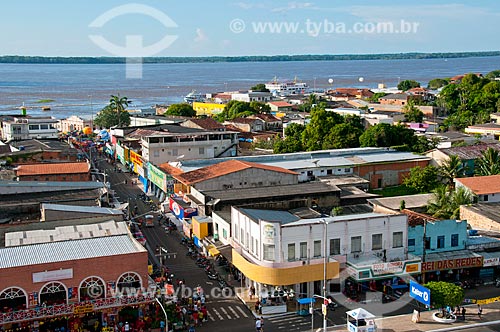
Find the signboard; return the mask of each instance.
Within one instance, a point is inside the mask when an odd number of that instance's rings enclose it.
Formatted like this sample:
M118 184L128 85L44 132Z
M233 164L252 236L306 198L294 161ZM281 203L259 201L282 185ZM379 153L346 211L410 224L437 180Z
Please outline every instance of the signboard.
M143 167L143 163L141 155L131 150L130 151L130 161L136 165L142 168Z
M265 244L274 244L275 239L276 235L275 225L271 223L266 223L262 222L262 243Z
M116 154L116 158L120 160L123 164L125 162L124 151L123 147L119 146L121 145L116 145L115 148Z
M136 164L134 164L134 173L135 173L142 177L143 179L145 176L143 167Z
M33 273L32 276L32 282L35 283L43 282L56 281L64 279L72 279L73 277L73 270L71 267L70 269L66 269L56 270L41 272Z
M75 306L73 312L75 314L82 314L89 313L93 312L93 304L89 303L91 304L88 304L80 306Z
M460 258L440 261L424 262L421 263L421 268L422 272L434 271L454 269L457 269L473 267L483 267L483 257L469 257L467 258Z
M420 271L420 263L415 263L413 264L407 264L405 270L406 273L419 273Z
M495 258L484 258L483 261L483 267L487 267L496 266L500 265L500 261L498 257L493 257Z
M431 295L429 289L424 287L416 282L412 280L410 280L410 291L409 295L416 300L430 307L431 304L430 299Z
M166 174L158 168L153 165L153 164L149 163L148 166L148 179L154 184L158 187L164 192L166 192L167 191L166 186Z
M391 262L375 264L372 265L372 270L374 275L379 275L388 274L399 273L403 272L404 265L402 261L398 261L394 262Z

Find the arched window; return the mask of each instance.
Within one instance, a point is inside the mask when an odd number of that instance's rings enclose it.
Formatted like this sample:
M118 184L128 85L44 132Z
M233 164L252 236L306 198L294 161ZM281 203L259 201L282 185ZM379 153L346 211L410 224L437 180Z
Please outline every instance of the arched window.
M50 305L63 304L67 304L67 290L64 284L57 282L51 282L44 285L41 289L39 294L40 298L39 303L44 304L48 306Z
M27 298L26 293L23 289L15 287L11 287L3 290L0 294L0 310L3 312L22 310L27 308Z
M141 286L142 285L140 276L137 273L133 272L126 272L119 277L117 283L117 288L118 290L122 290L124 288L135 288L137 291Z
M93 276L94 277L89 277L82 281L79 288L79 295L80 301L88 301L96 299L105 298L105 283L101 278Z

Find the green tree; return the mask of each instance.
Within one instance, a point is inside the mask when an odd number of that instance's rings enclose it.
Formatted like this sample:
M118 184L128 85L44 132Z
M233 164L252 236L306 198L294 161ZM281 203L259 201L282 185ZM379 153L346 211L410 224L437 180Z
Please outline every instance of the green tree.
M469 191L462 187L460 187L454 190L450 190L448 186L443 185L436 188L433 192L433 196L427 206L427 212L437 218L446 219L458 219L460 216L460 206L471 204L473 200L473 198Z
M482 156L476 160L475 171L476 175L482 176L495 175L500 174L500 157L498 151L490 147L482 152Z
M406 105L402 108L403 113L404 111L405 121L408 122L412 122L421 123L423 122L424 114L419 108L415 106L415 103L413 99L410 99Z
M231 100L225 106L223 111L214 118L220 122L227 120L231 120L235 118L249 116L258 113L258 111L250 106L250 103L241 101Z
M302 134L305 129L305 126L296 123L292 123L286 127L284 132L286 137L282 140L280 139L276 139L274 144L273 151L275 153L287 153L298 152L303 151L302 138Z
M109 107L117 112L118 126L119 127L121 127L121 113L123 113L126 108L133 102L127 99L127 97L121 97L120 94L116 94L118 95L111 95L111 97L109 101Z
M445 86L449 84L449 81L446 79L436 78L429 81L428 86L429 89L436 90Z
M392 125L385 123L380 123L365 130L360 137L360 143L361 147L386 147L406 145L410 148L414 144L415 136L414 131L401 125Z
M306 151L311 151L318 150L323 148L323 141L328 134L334 126L338 124L343 123L344 119L342 116L334 112L327 111L323 108L319 107L314 107L311 112L310 122L309 123L302 134L302 143Z
M500 70L494 70L490 72L485 75L485 78L492 80L497 79L495 78L500 78Z
M400 82L399 83L397 86L398 89L404 91L406 91L413 88L420 87L420 83L416 81L412 80L404 80Z
M457 178L464 177L466 170L462 161L457 155L451 155L449 159L444 162L439 168L439 175L445 184L449 186L450 188L454 188L454 179Z
M184 103L180 103L178 104L174 104L170 105L164 115L177 116L192 117L196 116L196 112L190 104Z
M433 308L443 308L447 306L453 307L460 306L463 302L465 294L464 293L464 289L461 287L452 283L440 281L437 282L433 281L425 284L423 286L429 289L431 294L431 300Z
M119 127L123 125L128 126L130 123L130 116L128 112L117 113L115 109L112 108L108 105L99 112L94 119L94 124L102 128L110 128L115 126L119 126Z
M256 113L270 113L271 111L271 109L269 105L256 101L251 101L249 105L251 109L255 110Z
M438 185L438 181L437 177L438 173L438 169L431 165L422 168L419 166L410 169L410 172L408 176L404 178L403 183L406 186L420 193L426 193L430 192L435 189Z
M419 136L415 136L415 137L412 144L411 145L411 151L414 152L422 154L430 150L434 149L439 145L440 139L435 137L430 138L430 139L423 135Z
M376 92L378 93L374 93L369 99L369 101L373 103L377 103L379 102L379 98L383 97L387 95L388 95L388 93L380 92Z
M324 138L322 142L322 149L333 149L352 148L359 147L359 138L362 134L362 130L349 123L341 123L334 126L330 130Z
M331 211L331 216L338 216L342 214L343 210L343 208L339 206L335 207L333 207Z
M253 91L258 92L269 92L269 91L265 86L265 84L261 83L258 84L250 88L252 89L249 90Z

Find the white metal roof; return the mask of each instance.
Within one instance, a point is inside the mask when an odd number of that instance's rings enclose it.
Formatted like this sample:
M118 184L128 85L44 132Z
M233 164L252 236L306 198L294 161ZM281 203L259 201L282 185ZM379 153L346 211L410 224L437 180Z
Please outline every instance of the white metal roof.
M58 204L42 203L42 209L60 211L70 211L84 213L108 214L115 215L122 215L123 211L116 209L109 208L96 206L84 206L70 205Z
M128 234L128 229L125 222L116 222L112 220L111 221L94 224L65 226L57 227L47 230L38 230L24 231L5 233L5 247L27 245L45 243L93 238Z
M114 236L66 241L20 246L6 247L0 249L0 268L8 268L32 265L85 259L110 256L128 254L147 251L140 244L128 235Z

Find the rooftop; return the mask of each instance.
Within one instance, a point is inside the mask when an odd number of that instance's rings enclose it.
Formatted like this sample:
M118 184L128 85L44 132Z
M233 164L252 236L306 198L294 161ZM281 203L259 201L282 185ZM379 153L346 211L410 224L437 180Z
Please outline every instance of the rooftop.
M491 202L493 203L478 203L466 206L462 206L462 208L466 209L484 217L494 221L500 223L500 202L495 203Z
M402 100L407 100L408 98L408 94L404 93L393 93L379 98L380 101L380 99L387 100L391 99Z
M457 155L460 159L465 160L469 160L476 159L482 157L482 153L490 147L500 152L500 143L486 143L484 144L470 145L468 146L454 147L442 149L438 149L442 152L447 155Z
M493 175L489 176L480 176L464 178L456 178L455 181L460 183L471 190L474 194L479 195L491 194L500 193L500 175Z
M500 130L500 124L494 123L487 123L483 124L478 124L467 127L470 128L476 128L480 129L483 128L492 129L496 129Z
M213 118L208 117L206 118L193 118L186 121L187 122L191 122L202 128L206 130L224 130L225 128L222 124L213 119Z
M128 234L128 228L125 222L116 222L112 220L111 221L94 224L82 225L59 226L53 229L24 231L10 232L5 232L5 247L55 242L89 238L95 238L109 236Z
M69 162L67 163L46 163L32 164L22 165L18 166L17 171L17 176L45 175L54 174L68 174L89 173L90 165L86 162Z
M262 221L275 222L279 222L280 224L284 224L300 220L300 218L294 215L287 211L263 210L257 209L253 209L239 208L240 212L246 215L254 221L258 223L261 219Z
M64 211L68 212L68 211L80 213L104 214L111 215L122 215L123 211L116 209L94 206L88 206L68 205L58 204L42 203L41 209L60 211Z
M401 201L405 200L405 207L408 209L419 208L427 205L429 200L433 197L433 194L418 194L416 195L408 195L392 197L383 197L379 198L369 199L368 202L373 205L378 205L393 210L399 210L401 203Z
M186 184L194 184L225 175L237 172L251 168L256 168L276 172L296 175L296 173L284 168L270 166L239 160L228 160L218 164L212 165L202 168L185 173L177 175L178 179Z
M271 104L277 107L290 107L293 105L284 101L270 101L272 102L268 102L268 104Z
M73 261L92 258L104 257L137 253L147 251L140 244L128 235L118 235L105 237L89 238L77 240L42 243L20 246L5 247L0 249L0 257L3 257L0 261L0 268L10 268L43 264L67 261Z

